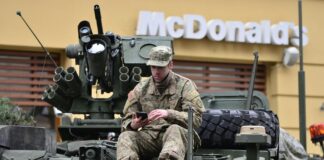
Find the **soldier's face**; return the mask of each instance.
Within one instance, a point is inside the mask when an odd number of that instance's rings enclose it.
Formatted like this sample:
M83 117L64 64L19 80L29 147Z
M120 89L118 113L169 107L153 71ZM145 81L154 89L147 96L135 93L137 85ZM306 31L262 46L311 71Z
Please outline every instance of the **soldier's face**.
M155 82L160 82L164 80L172 68L173 67L173 63L171 61L166 67L152 66L151 65L151 70L152 76Z

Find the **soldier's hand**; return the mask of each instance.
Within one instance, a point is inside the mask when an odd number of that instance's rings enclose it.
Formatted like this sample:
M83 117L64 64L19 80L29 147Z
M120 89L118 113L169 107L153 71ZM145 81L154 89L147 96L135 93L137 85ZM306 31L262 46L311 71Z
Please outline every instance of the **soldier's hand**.
M131 125L130 123L132 129L136 130L144 126L148 123L148 119L147 118L145 119L140 118L142 117L137 117L135 113L132 115L132 120Z
M162 118L166 118L168 117L168 113L167 110L161 109L156 109L152 111L148 114L148 120L149 122Z

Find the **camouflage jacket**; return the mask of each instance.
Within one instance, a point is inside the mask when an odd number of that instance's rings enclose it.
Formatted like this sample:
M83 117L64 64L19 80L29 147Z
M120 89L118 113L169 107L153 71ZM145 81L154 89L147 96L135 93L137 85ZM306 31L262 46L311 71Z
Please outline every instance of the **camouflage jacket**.
M139 111L143 111L148 113L155 109L166 109L169 114L168 118L156 120L142 128L144 130L162 131L166 128L172 124L177 124L185 128L188 128L188 113L187 113L189 106L192 106L194 112L193 117L193 127L197 129L200 125L202 120L202 113L205 109L195 84L189 79L181 76L175 73L171 72L172 76L170 83L166 90L161 94L159 92L155 86L152 77L141 81L128 95L128 99L126 103L123 111L125 115L122 121L122 126L123 130L132 130L129 126L131 122L132 117L132 113ZM152 136L158 136L153 134Z

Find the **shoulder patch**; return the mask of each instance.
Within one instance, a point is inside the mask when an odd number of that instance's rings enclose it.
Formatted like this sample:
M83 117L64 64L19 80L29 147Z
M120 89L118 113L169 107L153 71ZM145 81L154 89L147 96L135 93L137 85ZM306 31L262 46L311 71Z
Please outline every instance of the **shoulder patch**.
M135 98L134 91L135 90L131 90L128 94L128 99L130 100Z
M198 90L197 92L197 88L194 82L190 80L188 81L186 81L183 92L184 99L185 98L189 100L191 100L195 98L200 96Z

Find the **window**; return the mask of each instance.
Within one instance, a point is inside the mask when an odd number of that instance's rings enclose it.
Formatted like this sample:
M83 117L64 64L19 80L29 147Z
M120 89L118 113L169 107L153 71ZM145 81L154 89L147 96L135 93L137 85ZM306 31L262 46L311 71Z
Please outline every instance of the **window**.
M200 93L206 93L227 91L240 90L248 90L249 83L251 75L252 69L253 64L242 64L220 63L194 62L184 61L180 61L176 60L174 62L174 72L178 73L184 76L193 80L196 84ZM266 78L265 65L259 64L257 68L254 89L265 93L265 84Z
M53 83L52 79L54 74L55 65L51 61L44 53L29 52L5 51L1 50L0 53L0 97L5 97L10 98L13 103L17 105L22 107L29 106L31 107L36 106L50 106L49 104L41 100L41 97L46 86ZM59 58L59 54L51 54L51 55L58 65Z

